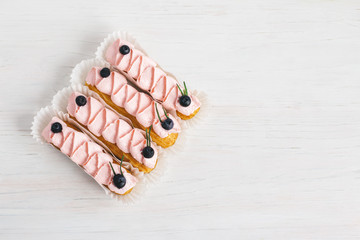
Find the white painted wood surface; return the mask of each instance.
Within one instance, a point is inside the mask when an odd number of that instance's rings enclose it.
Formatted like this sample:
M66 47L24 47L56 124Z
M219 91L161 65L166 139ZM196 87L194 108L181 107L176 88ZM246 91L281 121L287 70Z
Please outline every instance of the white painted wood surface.
M360 233L360 50L360 1L227 1L119 1L4 1L0 1L0 70L1 74L0 131L1 158L0 175L0 239L246 239L360 239ZM190 131L187 144L182 152L172 157L169 171L159 183L150 188L139 202L131 206L123 206L103 194L102 190L63 155L46 145L39 145L31 138L29 130L33 116L39 108L49 103L53 94L66 85L72 68L81 60L92 57L100 41L109 33L116 30L127 30L133 33L151 56L181 80L186 80L191 88L206 91L211 101L211 111L205 122Z

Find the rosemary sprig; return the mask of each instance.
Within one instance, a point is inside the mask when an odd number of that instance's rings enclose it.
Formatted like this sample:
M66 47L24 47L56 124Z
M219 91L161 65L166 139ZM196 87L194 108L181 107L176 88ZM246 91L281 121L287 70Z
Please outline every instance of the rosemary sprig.
M152 129L152 125L151 125L148 132L148 142L147 146L149 146L150 148L151 142L151 135L150 134Z
M149 129L150 130L146 129L146 146L149 147L150 147L151 139L151 138L150 134L152 129L152 124Z
M113 167L111 162L109 162L110 165L114 175L116 175L116 174Z
M157 114L158 117L160 122L162 122L162 121L159 114L157 106L157 103L155 103L155 107Z
M187 87L185 81L182 83L184 83L185 91L185 95L188 95L188 92Z
M167 114L167 111L163 108L164 113L167 119L168 118L169 118Z
M120 171L122 176L123 175L122 168L123 161L124 157L124 155L122 155L120 166Z
M183 92L178 84L177 85L177 86L179 90L180 91L182 96L186 95L187 96L188 95L188 91L185 81L183 82L184 84L184 88Z
M124 154L121 159L120 168L121 175L123 175L122 168L121 169L124 157ZM114 170L113 166L111 162L109 162L109 163L115 177L116 174Z
M182 96L184 95L184 94L179 85L177 83L177 86L179 90L180 91Z
M146 146L148 146L148 132L146 128Z

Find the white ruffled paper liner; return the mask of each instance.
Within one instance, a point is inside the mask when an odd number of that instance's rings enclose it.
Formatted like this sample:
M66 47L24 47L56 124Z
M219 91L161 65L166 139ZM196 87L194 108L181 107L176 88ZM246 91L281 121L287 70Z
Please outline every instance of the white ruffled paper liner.
M53 107L58 111L63 112L67 112L68 100L73 92L78 92L86 96L92 97L96 99L102 103L105 107L111 110L117 114L120 118L126 121L133 127L134 127L131 121L126 117L120 114L110 106L96 93L92 91L86 86L78 84L73 84L68 87L66 87L59 91L55 94L52 100ZM166 171L168 158L167 160L168 153L167 155L166 152L169 152L156 144L157 143L152 142L158 150L158 160L155 168L149 173L144 174L144 182L147 184L153 183L159 180L163 176ZM106 145L99 140L98 140L94 134L77 122L76 123L78 128L79 128L93 139L98 142L99 142L103 145ZM145 136L145 130L139 129L144 136ZM108 148L106 149L111 152Z
M119 38L131 43L134 47L142 52L147 56L148 56L145 50L141 47L136 38L127 32L121 31L117 32L114 32L108 35L103 41L97 49L95 54L97 58L101 59L100 61L105 62L102 64L108 64L103 66L103 67L107 66L108 67L112 65L107 62L105 57L106 51L111 44ZM185 128L195 126L193 125L202 123L204 118L207 114L209 108L208 104L207 95L203 92L195 90L189 92L200 99L201 105L200 111L192 118L188 120L179 120L184 123ZM113 69L122 74L127 78L129 82L133 83L136 87L140 91L147 93L146 91L140 89L136 84L133 78L125 72L118 69L112 66L112 70ZM157 63L155 64L161 69L168 75L174 78L178 82L177 78L171 73L166 71ZM175 116L174 113L171 114Z
M79 124L70 118L68 114L64 114L63 112L60 112L50 105L39 110L35 116L32 125L31 130L31 134L36 141L42 144L46 143L50 145L56 149L56 148L47 142L46 141L41 134L43 130L48 124L54 116L58 117L62 120L70 123L79 128ZM98 183L102 188L108 196L121 202L124 204L131 204L139 200L141 195L146 191L146 184L144 180L144 174L137 169L133 167L130 163L123 162L122 166L131 172L130 173L138 179L138 181L134 187L131 192L125 195L119 195L112 192L107 188L101 184ZM99 141L95 141L95 139L92 139L105 149L109 151L107 147ZM76 164L78 167L84 171L80 166ZM119 159L113 156L116 161ZM91 175L88 176L92 177Z

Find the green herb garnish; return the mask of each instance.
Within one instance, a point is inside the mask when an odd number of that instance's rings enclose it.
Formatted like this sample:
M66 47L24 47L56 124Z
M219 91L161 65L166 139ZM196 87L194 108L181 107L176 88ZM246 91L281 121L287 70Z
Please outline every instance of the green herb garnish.
M124 157L124 155L122 155L120 166L120 171L122 176L123 175L122 168L121 169ZM111 162L109 162L109 163L114 174L115 176L116 174L113 167Z

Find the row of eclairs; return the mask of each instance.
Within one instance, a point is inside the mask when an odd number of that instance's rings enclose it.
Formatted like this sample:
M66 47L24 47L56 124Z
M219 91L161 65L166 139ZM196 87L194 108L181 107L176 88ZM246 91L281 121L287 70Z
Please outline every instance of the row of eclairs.
M83 88L88 88L89 92L73 90L66 100L67 104L65 114L70 118L64 119L58 116L53 116L41 133L44 140L52 145L66 155L79 166L97 182L114 194L123 195L130 193L138 181L128 168L123 166L123 162L129 163L143 173L148 174L156 168L159 158L159 148L168 148L175 144L181 131L180 121L186 121L192 118L199 112L201 104L198 98L190 93L185 82L181 83L164 71L149 57L130 43L119 38L110 43L103 55L107 66L95 64L84 73L82 81Z

